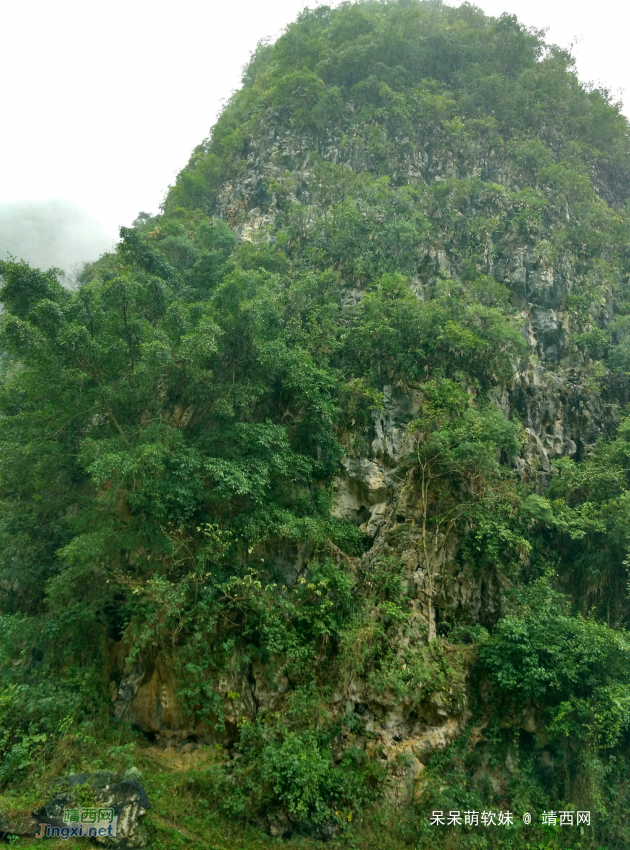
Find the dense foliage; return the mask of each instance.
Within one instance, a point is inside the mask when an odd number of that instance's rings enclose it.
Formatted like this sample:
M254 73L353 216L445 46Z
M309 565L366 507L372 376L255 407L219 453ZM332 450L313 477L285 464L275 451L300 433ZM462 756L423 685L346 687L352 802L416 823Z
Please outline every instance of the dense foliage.
M435 846L427 815L431 808L592 809L594 827L581 833L531 831L539 846L626 848L630 728L630 608L627 590L630 420L623 418L629 396L630 148L627 122L606 92L579 85L570 57L509 16L486 18L478 9L399 0L306 10L275 44L260 44L245 72L244 83L168 193L160 216L140 215L113 252L84 270L75 290L62 287L59 274L14 262L1 263L0 500L0 782L9 787L37 774L37 761L61 742L95 740L112 722L110 697L123 675L112 659L123 646L129 662L166 657L174 668L189 727L224 744L229 754L193 778L199 799L212 798L224 816L263 825L279 834L340 835L377 801L392 806L410 765L382 757L369 715L398 704L413 718L428 704L471 719L466 732L428 763L399 820L399 846ZM401 428L408 451L390 463L406 497L386 546L379 549L366 518L333 511L342 459L372 457L378 429L396 398L419 398ZM576 424L551 465L534 428L538 409L560 397ZM484 604L447 610L441 576L448 568L487 589ZM525 846L521 824L511 833L449 832L450 847ZM421 606L402 552L411 553L425 581ZM360 682L362 701L347 709L340 693ZM557 417L543 420L551 446Z

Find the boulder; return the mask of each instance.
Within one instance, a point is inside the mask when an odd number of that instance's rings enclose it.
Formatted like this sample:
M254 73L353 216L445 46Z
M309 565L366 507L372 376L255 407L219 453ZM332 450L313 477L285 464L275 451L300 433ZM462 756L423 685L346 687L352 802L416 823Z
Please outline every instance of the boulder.
M6 832L25 835L31 835L39 831L39 824L43 822L63 828L63 812L65 808L86 805L86 798L90 799L91 804L100 808L113 808L118 818L117 834L113 837L98 837L94 839L97 843L122 850L148 847L148 836L141 820L151 806L142 783L139 771L133 767L123 775L102 771L91 774L71 774L56 781L52 789L53 795L49 802L32 813L32 818L24 820L23 824L7 823Z

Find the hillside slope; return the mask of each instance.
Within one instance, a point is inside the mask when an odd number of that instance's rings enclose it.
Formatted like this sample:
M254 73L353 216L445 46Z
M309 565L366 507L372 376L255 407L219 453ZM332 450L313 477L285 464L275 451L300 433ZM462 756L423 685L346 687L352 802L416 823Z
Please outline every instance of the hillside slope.
M274 836L361 846L454 847L627 847L630 717L630 611L627 568L630 521L630 297L630 140L628 123L606 93L580 85L569 56L508 16L488 18L474 7L400 1L359 3L304 12L276 43L258 46L238 91L166 196L163 213L122 229L118 249L87 268L76 292L24 264L2 263L2 382L0 386L0 546L2 713L0 780L11 795L50 776L40 762L91 767L157 746L206 747L187 783L172 780L173 800L187 800L195 836L206 813ZM431 825L431 811L495 811L495 826ZM542 824L548 811L591 811L588 827ZM168 781L154 787L166 806Z

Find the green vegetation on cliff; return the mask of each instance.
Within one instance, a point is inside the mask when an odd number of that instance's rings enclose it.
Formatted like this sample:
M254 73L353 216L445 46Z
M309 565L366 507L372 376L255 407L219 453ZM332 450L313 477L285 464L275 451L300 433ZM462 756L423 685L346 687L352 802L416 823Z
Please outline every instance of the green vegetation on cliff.
M198 840L218 817L239 848L252 827L311 844L326 838L348 847L434 847L471 848L626 848L630 842L630 606L627 565L630 555L630 287L630 137L628 123L606 93L579 85L570 57L510 17L488 18L474 7L400 1L350 4L304 12L276 43L259 45L236 94L165 198L163 213L122 229L118 248L87 268L73 292L60 285L57 273L6 261L0 264L2 340L0 400L0 781L10 801L29 788L43 788L52 770L150 758L148 738L195 741L209 748L184 782L172 779L173 806L187 807L189 841L213 847L217 835ZM431 810L512 810L514 827L430 827ZM541 827L540 814L547 810L591 810L590 828ZM168 788L155 778L158 813L167 814ZM171 846L158 816L153 823L155 847Z

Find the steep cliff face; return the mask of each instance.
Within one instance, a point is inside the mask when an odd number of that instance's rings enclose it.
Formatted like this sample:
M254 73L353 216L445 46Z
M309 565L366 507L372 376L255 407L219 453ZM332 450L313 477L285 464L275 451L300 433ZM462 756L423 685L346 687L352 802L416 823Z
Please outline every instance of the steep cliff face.
M442 281L451 280L453 299L468 287L483 304L509 300L511 318L528 347L513 357L511 373L495 383L491 394L506 416L523 424L525 441L515 462L519 475L543 492L550 482L553 462L562 456L583 460L598 440L613 435L628 401L628 384L595 341L623 342L623 336L610 332L617 309L625 310L627 232L622 209L628 200L628 136L626 122L602 92L582 89L567 54L544 44L539 34L522 28L513 18L489 19L474 10L420 7L413 4L368 4L347 9L345 22L325 8L305 15L275 46L260 47L245 78L245 88L236 94L207 141L200 146L166 199L167 211L192 204L226 220L243 239L280 244L290 257L303 251L316 264L338 267L342 280L341 305L351 313L374 282L376 271L394 269L409 274L409 287L420 300L434 299ZM401 495L395 466L413 442L405 430L421 406L419 390L403 391L384 381L385 408L374 415L364 451L344 461L337 515L357 520L378 552ZM344 28L356 25L362 35L347 42ZM349 227L342 213L349 208L360 221Z
M613 436L628 398L628 382L606 364L594 343L598 334L612 342L611 324L625 297L628 229L622 207L628 198L628 126L603 93L581 89L568 57L507 17L491 21L471 9L434 11L410 4L389 7L367 4L336 15L324 9L305 14L275 46L259 48L246 77L245 88L235 96L207 142L200 146L165 202L168 215L194 206L226 221L246 242L279 246L298 263L339 270L339 307L350 323L381 272L395 270L406 274L409 290L419 301L465 298L501 308L525 344L511 348L509 372L493 378L485 391L506 417L523 426L521 448L511 464L519 481L545 495L558 458L585 459L599 439ZM463 552L461 535L437 524L427 537L426 501L413 459L417 446L409 426L424 408L423 381L385 375L378 387L383 399L359 432L346 436L348 449L335 480L333 515L357 525L366 538L361 570L387 558L399 562L415 625L397 640L406 647L448 632L449 623L492 626L505 614L505 595L514 583L497 562L476 569ZM470 720L465 693L466 662L445 691L437 691L418 704L384 691L377 697L359 677L342 677L329 703L336 714L361 712L373 751L392 766L401 753L409 757L397 794L419 782L428 752L448 746ZM270 672L248 667L222 688L243 694L231 713L255 714L278 705L290 682L261 684ZM132 706L143 704L156 676L149 670ZM306 553L286 569L294 579L309 567ZM344 41L343 28L350 21L363 32L357 40ZM473 394L481 391L465 368L458 378ZM532 731L532 713L522 716L521 729ZM375 339L374 358L386 357ZM447 44L448 60L437 59ZM153 718L143 726L155 731Z
M340 320L351 324L382 273L403 273L410 294L424 304L460 299L498 309L521 342L499 341L510 362L507 371L480 376L463 367L451 373L474 398L486 395L507 419L522 426L520 450L511 462L515 477L531 492L546 495L557 459L585 460L598 440L613 436L628 400L628 380L610 361L610 346L624 341L613 325L616 313L625 311L628 231L625 214L630 172L627 123L602 92L581 88L568 56L506 16L496 21L466 7L459 10L404 4L363 4L335 14L324 8L303 15L274 46L260 47L246 75L244 89L236 94L207 141L200 146L165 201L166 215L175 218L196 207L227 222L245 242L279 249L301 269L334 269L338 276ZM425 406L424 380L445 369L438 359L420 363L417 378L378 368L374 386L382 395L380 404L345 432L346 453L335 476L332 514L357 526L365 536L365 551L352 569L368 571L385 558L398 562L411 609L409 621L395 641L402 664L405 649L448 634L452 624L493 627L506 612L506 596L515 582L498 561L474 565L467 557L461 530L438 522L413 460L419 444L410 428ZM470 719L465 686L468 662L464 652L448 685L420 700L406 701L387 689L376 695L360 677L340 676L329 704L337 716L361 714L371 750L392 767L402 753L408 757L395 793L420 783L428 752L449 746ZM276 681L263 666L242 668L222 690L240 694L230 713L253 715L279 705L291 684L283 675ZM282 567L292 580L308 572L309 553ZM131 711L153 692L155 675L150 664ZM522 730L537 729L530 712L519 720ZM465 359L464 347L451 340L449 352ZM375 337L372 359L388 358ZM237 739L224 732L220 737L230 747ZM560 566L569 585L571 566ZM122 682L121 695L128 687L135 672ZM348 39L344 28L361 33Z
M9 600L6 664L15 680L14 737L42 687L55 711L71 712L55 690L67 677L89 682L121 722L134 724L159 744L217 744L218 761L205 779L224 815L254 822L277 836L301 831L332 838L374 803L407 807L413 846L428 847L427 807L451 808L577 806L613 812L592 840L610 848L624 847L630 691L627 584L630 488L630 426L625 418L630 389L630 216L630 134L626 120L604 92L581 87L569 57L508 16L491 20L475 9L401 0L306 11L275 44L258 47L237 93L166 197L163 214L122 230L119 248L85 271L79 292L67 293L48 275L13 264L3 266L4 340L11 359L3 390L5 537L1 585ZM64 634L68 653L57 663L40 636ZM104 694L97 659L111 672ZM73 716L94 711L77 697Z
M423 11L405 4L395 10L368 5L351 10L363 33L356 43L345 42L335 16L323 8L288 30L277 45L260 49L246 78L246 86L234 98L207 142L200 146L166 200L167 211L190 203L224 219L244 238L280 240L290 250L300 237L318 245L331 236L325 225L349 199L366 221L344 246L351 255L365 250L356 242L381 239L380 250L391 252L391 266L408 272L419 298L429 298L440 276L465 281L487 275L506 286L530 353L515 365L505 404L516 411L532 440L526 457L535 457L544 481L552 460L562 455L582 457L599 437L612 434L619 421L618 406L627 403L626 388L618 384L606 405L597 396L597 356L578 344L578 334L609 328L624 280L625 232L614 212L625 205L628 195L627 132L624 119L605 100L605 94L580 88L567 55L544 45L537 34L525 31L512 19L489 20L473 10ZM333 254L342 246L329 246L329 260L337 260L350 299L357 300L370 282L369 272ZM404 244L408 233L379 233L388 218L417 232ZM414 188L414 199L403 197L405 186ZM294 233L298 216L303 233ZM295 66L283 65L295 54Z

